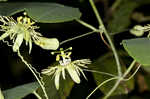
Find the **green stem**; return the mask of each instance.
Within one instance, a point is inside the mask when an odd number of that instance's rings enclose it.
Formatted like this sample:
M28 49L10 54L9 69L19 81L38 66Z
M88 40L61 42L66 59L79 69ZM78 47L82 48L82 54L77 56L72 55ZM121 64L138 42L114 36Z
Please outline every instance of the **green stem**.
M96 28L89 24L81 20L77 19L76 21L88 28L94 31L98 31Z
M98 21L100 27L103 23L100 16L98 11L93 1L94 0L89 0L90 3L96 16L96 17Z
M89 99L94 92L103 85L108 82L112 80L117 79L117 77L112 77L114 78L111 78L107 80L104 81L91 92L86 98L87 99Z
M131 79L133 77L135 77L133 76L137 73L141 66L141 63L134 72L129 78L123 80L123 81L127 81Z
M121 1L122 0L116 0L112 6L111 9L113 11L120 5Z
M121 78L122 75L121 68L121 66L118 54L114 45L109 35L106 30L107 29L104 29L104 33L112 49L116 62L117 66L118 74Z
M95 33L95 31L91 31L93 32L89 32L75 37L71 38L68 39L61 42L60 41L60 45L61 45L68 42L82 37Z
M111 39L111 38L108 33L102 21L97 9L93 1L94 0L89 0L95 14L99 23L99 29L101 29L102 28L105 35L111 47L114 54L117 66L118 72L118 74L121 78L122 74L121 69L121 65L119 59L119 57L116 50L114 45Z
M129 73L135 64L136 62L136 60L133 60L133 61L130 65L126 71L123 76L123 78Z
M37 98L38 99L42 99L36 91L33 92L33 93Z
M130 72L134 65L135 65L136 61L134 60L130 65L129 67L123 75L123 76L118 79L115 84L112 88L106 95L103 99L108 99L111 95L116 89L120 83L124 78L125 77L126 77L129 72Z
M26 60L24 60L24 59L20 53L20 51L18 51L18 55L21 59L24 64L28 67L36 79L40 85L42 89L46 99L49 99L47 94L45 88L40 80L30 65L28 64Z
M93 70L89 69L91 70L85 69L82 70L95 73L103 74L101 75L107 75L112 77L116 77L117 76L106 72L104 72Z

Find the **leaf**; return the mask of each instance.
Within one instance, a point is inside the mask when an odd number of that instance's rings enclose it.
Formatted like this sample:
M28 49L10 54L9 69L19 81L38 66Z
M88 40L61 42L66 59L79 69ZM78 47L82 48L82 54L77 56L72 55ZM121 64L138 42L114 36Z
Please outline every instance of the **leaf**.
M108 31L112 33L112 34L116 34L125 30L129 25L131 23L130 18L131 15L135 8L136 8L142 5L150 3L150 0L135 0L137 1L131 0L122 0L116 11L116 12L113 13L113 18L108 24Z
M145 71L150 73L150 64L149 66L147 65L145 66L144 64L142 67Z
M33 82L33 83L26 84L15 87L4 91L3 92L5 99L21 99L26 96L30 94L36 90L38 90L36 89L40 87L38 83L37 82Z
M146 84L148 88L149 91L150 89L150 74L146 74L148 75L144 75L144 79Z
M131 57L141 64L144 65L148 66L149 64L150 66L150 45L149 47L150 43L150 39L148 38L137 38L135 39L123 40L122 43L125 49Z
M15 14L19 12L26 11L29 17L30 16L34 21L44 23L57 23L71 21L77 19L81 17L81 14L78 8L76 8L65 6L60 4L52 3L48 3L32 2L33 3L25 2L18 3L20 2L16 3L0 3L0 15L5 16L10 16Z
M101 57L100 57L94 61L92 65L89 65L89 68L93 69L91 70L95 70L97 71L109 73L115 75L117 75L118 72L117 71L116 61L115 60L113 54L109 52L109 53L106 54ZM133 89L134 87L133 79L131 80L130 80L124 83L121 83L114 93L112 95L124 94ZM103 82L104 81L110 78L111 76L106 75L97 73L93 73L94 78L97 84L97 86ZM112 80L114 81L111 81L105 84L99 88L104 94L107 94L113 86L115 84L116 80ZM125 53L121 52L120 51L120 55L123 57L120 57L124 60L127 60L124 58L127 58L127 55ZM125 67L123 63L122 66L123 67ZM125 70L125 68L122 68L122 70ZM125 63L127 63L126 61Z
M72 88L74 84L74 82L69 78L71 77L67 76L66 77L65 81L64 78L63 80L61 75L59 85L60 86L58 91L57 89L56 89L54 81L54 77L52 76L45 76L44 75L43 80L45 84L46 91L48 95L49 99L66 99L68 95L69 95ZM38 92L41 97L42 95L42 99L44 98L44 97L43 93L41 89L39 89Z

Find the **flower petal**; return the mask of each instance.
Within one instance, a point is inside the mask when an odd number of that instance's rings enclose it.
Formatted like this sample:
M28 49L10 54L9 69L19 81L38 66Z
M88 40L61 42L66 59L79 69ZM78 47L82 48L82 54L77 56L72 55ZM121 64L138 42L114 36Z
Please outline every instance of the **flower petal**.
M4 99L4 97L0 88L0 99Z
M62 74L64 80L65 78L65 68L62 68Z
M29 55L31 53L32 47L32 40L30 38L29 43Z
M51 75L55 73L57 68L58 67L51 67L47 69L43 69L41 73L47 75Z
M23 37L24 37L23 33L19 33L17 36L17 37L13 46L13 51L16 52L17 52L23 41Z
M80 71L86 80L88 80L83 71L80 67L75 68Z
M0 40L2 40L7 37L11 34L10 32L6 32L0 36Z
M61 72L61 70L59 68L55 73L55 84L57 91L59 88L59 80Z
M77 83L80 83L80 79L78 74L75 68L72 64L68 64L68 66L66 68L68 71L73 81Z
M42 48L48 50L55 50L59 47L59 43L58 39L54 38L48 38L42 37L38 37L38 40L33 41L36 43L34 44L36 44Z

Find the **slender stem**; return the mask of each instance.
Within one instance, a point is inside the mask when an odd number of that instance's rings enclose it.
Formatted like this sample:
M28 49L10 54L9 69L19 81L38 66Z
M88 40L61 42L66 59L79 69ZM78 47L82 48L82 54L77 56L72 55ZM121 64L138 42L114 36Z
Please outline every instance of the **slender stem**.
M97 31L97 29L91 25L81 20L77 19L76 21L90 29L94 31Z
M99 24L99 26L101 26L103 22L102 21L97 9L93 1L94 0L89 0L90 3L93 9L93 11L94 11Z
M135 65L136 61L134 60L130 65L129 67L123 75L123 76L118 79L113 87L106 95L103 99L108 99L109 96L110 98L110 96L116 89L120 83L124 78L125 76L126 78L126 75L130 72L134 65Z
M100 33L101 38L105 45L111 50L111 47L110 46L106 41L103 36L103 33Z
M103 85L108 82L115 79L119 79L116 77L112 77L114 78L111 78L107 80L104 81L93 90L86 98L87 99L89 99L94 92Z
M40 80L30 65L28 64L26 60L24 60L24 59L20 53L20 51L18 51L18 55L21 59L24 64L28 67L36 79L40 85L42 89L46 99L49 99L47 94L45 88Z
M85 71L96 73L98 73L103 75L112 76L110 77L115 77L117 76L106 72L103 72L94 70L82 69Z
M103 99L108 99L109 96L110 98L110 96L116 89L120 83L122 79L120 77L120 80L119 78L113 87L106 95Z
M36 91L33 92L33 93L37 98L38 99L42 99Z
M137 73L141 66L141 63L134 72L129 78L122 80L124 81L128 81L129 80Z
M100 30L102 29L97 30L99 29L97 29L93 26L81 20L77 19L76 21L88 28L96 32L104 32ZM108 43L107 43L103 37L102 33L100 33L101 38L105 45L110 49L111 49L111 48Z
M68 39L61 42L60 41L60 45L61 45L68 42L82 37L95 33L95 31L91 31L93 32L89 32L75 37L71 38Z
M136 62L136 60L133 60L133 61L130 65L126 71L123 76L124 77L129 73L135 64Z
M109 35L106 30L107 29L104 29L104 33L112 49L116 62L117 66L118 74L121 78L122 75L121 66L118 54L114 45Z
M118 74L121 78L122 75L121 68L120 60L119 62L119 57L116 50L114 45L111 39L111 38L107 32L107 31L102 21L97 9L93 1L94 0L89 0L92 7L96 16L99 23L99 28L102 29L103 29L103 31L108 41L109 42L115 57L115 59L117 64ZM99 33L100 33L100 32L99 31Z
M121 2L121 0L116 0L112 6L111 9L113 11L118 7Z

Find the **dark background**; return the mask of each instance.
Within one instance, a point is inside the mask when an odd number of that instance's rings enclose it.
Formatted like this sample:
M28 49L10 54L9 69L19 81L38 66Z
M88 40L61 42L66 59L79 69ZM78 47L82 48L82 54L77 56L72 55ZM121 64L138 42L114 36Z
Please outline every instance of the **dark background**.
M0 63L1 67L0 72L0 86L3 90L11 88L16 86L19 85L31 82L35 80L32 74L20 60L16 53L13 53L12 48L7 46L7 45L2 42L0 42ZM100 37L99 33L95 33L88 36L71 41L66 43L59 47L67 48L71 46L73 47L72 54L72 58L75 59L89 58L92 60L94 60L101 56L102 56L109 51L107 47L103 42ZM77 22L73 21L69 22L56 24L45 24L37 23L37 25L41 28L37 31L42 32L43 36L50 37L57 37L60 42L69 38L71 38L84 33L89 32L89 29L81 25ZM98 24L94 14L88 0L20 0L7 0L10 2L43 2L53 2L63 4L65 5L79 8L82 13L82 15L81 19L90 24L98 28ZM21 47L23 54L23 55L28 62L32 63L35 68L40 72L40 71L48 66L53 62L55 61L55 57L50 54L51 51L48 51L44 50L37 46L33 44L32 52L29 56L28 52L28 48L27 48L24 43ZM82 81L80 85L76 85L74 86L68 99L85 99L85 98L89 93L88 89L92 88L92 89L96 87L96 85L91 73L86 73L86 74L88 78L88 83L86 80L82 79ZM112 19L111 13L109 8L110 8L115 1L116 0L95 0L96 6L97 6L101 16L106 26L108 25L108 21ZM122 49L123 50L122 46L120 44L123 39L135 38L135 36L131 35L128 30L136 24L141 24L143 25L149 23L150 20L149 20L145 22L140 22L140 23L135 20L131 19L133 18L130 19L131 23L125 30L114 36L114 42L118 50ZM149 92L148 90L141 92L138 91L138 85L135 84L135 89L130 93L128 97L134 95L139 96L144 98L141 99L149 99L143 97L148 97ZM150 5L145 5L137 8L133 11L138 11L144 13L144 15L149 16L150 14L148 9L150 9ZM102 95L101 91L97 91L93 96L91 99L100 99L96 97L98 97ZM33 98L33 96L31 95L24 98L27 99ZM126 96L123 97L118 99L124 99ZM135 98L133 99L137 99L139 98ZM119 26L119 21L118 24ZM113 98L116 99L118 98Z

